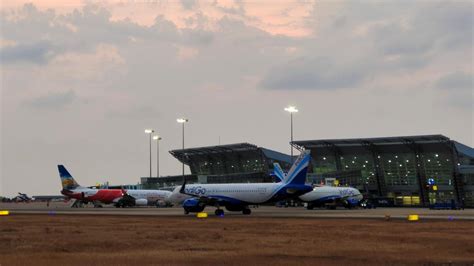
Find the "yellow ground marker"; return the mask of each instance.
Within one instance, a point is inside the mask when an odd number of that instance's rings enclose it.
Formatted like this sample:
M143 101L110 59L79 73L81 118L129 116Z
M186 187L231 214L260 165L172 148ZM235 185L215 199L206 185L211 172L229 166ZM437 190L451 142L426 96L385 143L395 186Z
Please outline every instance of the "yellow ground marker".
M208 216L208 214L204 212L200 212L196 214L196 217L199 218L207 218Z
M10 214L8 210L4 210L0 211L0 216L6 216Z
M419 220L419 216L415 214L412 214L408 216L408 221L417 221Z

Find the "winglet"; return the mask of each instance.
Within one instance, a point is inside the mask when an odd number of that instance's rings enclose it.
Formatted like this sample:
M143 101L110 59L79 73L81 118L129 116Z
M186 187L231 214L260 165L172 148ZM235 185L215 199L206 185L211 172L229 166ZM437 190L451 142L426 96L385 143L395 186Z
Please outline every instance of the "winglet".
M186 193L185 187L186 183L186 179L184 179L184 181L179 191L182 195L183 194L195 197L202 197L199 195L193 193L187 192Z
M181 194L186 194L185 189L186 182L186 178L185 177L182 185L179 191Z

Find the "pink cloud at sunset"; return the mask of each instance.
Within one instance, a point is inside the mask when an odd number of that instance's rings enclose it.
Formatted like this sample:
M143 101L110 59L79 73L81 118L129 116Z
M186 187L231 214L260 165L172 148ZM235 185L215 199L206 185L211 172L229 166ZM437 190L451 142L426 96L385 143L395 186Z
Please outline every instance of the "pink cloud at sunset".
M114 0L96 1L72 0L68 1L46 0L33 0L27 1L5 0L1 6L2 10L12 10L20 8L26 4L32 4L40 10L50 9L60 14L70 13L75 9L81 9L85 6L90 5L106 8L111 14L111 21L128 20L143 26L153 25L157 16L161 16L166 19L173 22L178 28L191 28L199 26L209 29L216 29L216 24L222 17L227 17L240 20L247 25L255 27L274 35L278 34L296 37L308 36L312 32L304 22L304 18L309 15L314 7L313 1L272 1L268 0L255 2L223 0L215 1L159 1L155 0L135 1ZM203 25L197 21L201 18L205 18L207 24Z

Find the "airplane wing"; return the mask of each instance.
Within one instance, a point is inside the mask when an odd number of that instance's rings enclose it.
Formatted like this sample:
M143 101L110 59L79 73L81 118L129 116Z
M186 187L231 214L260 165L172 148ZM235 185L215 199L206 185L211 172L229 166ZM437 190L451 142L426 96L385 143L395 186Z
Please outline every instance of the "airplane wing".
M65 196L61 195L36 195L32 197L36 200L42 201L59 200L65 200L66 198Z

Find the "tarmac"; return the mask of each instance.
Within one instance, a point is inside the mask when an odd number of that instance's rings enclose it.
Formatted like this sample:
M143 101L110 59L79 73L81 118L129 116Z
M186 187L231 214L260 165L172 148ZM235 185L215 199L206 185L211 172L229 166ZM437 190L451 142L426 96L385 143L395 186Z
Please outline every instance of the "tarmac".
M320 209L308 210L303 207L287 207L259 206L252 209L251 216L244 215L240 212L235 212L225 211L225 216L238 217L259 217L292 218L310 218L371 219L406 219L410 215L418 215L420 220L461 220L474 221L474 209L454 210L431 210L427 208L407 208L403 207L397 208L355 209L347 209L339 208L335 210ZM31 202L29 203L0 203L0 211L5 210L9 211L10 215L25 214L62 215L94 215L135 216L159 216L178 217L195 216L191 214L185 215L181 207L162 208L150 207L122 208L116 208L109 205L102 208L94 208L90 205L83 208L71 208L69 202L51 202L48 207L45 202ZM213 216L215 208L211 207L207 207L204 211Z
M67 210L70 214L49 214L19 214L14 211L12 215L0 216L0 265L9 265L135 265L269 265L276 266L299 265L303 266L324 265L474 265L474 250L473 244L474 226L473 221L422 219L416 223L400 219L333 219L317 218L321 213L317 210L308 212L315 218L289 218L301 212L306 213L303 208L287 208L263 207L255 210L255 215L227 214L223 217L209 216L206 220L192 215L166 216L181 213L180 208L160 209L152 208L122 209L104 208L100 210ZM130 216L126 214L139 214L145 212L146 216ZM336 212L357 213L352 211L337 210ZM290 216L280 218L276 214ZM90 216L83 213L95 213Z

